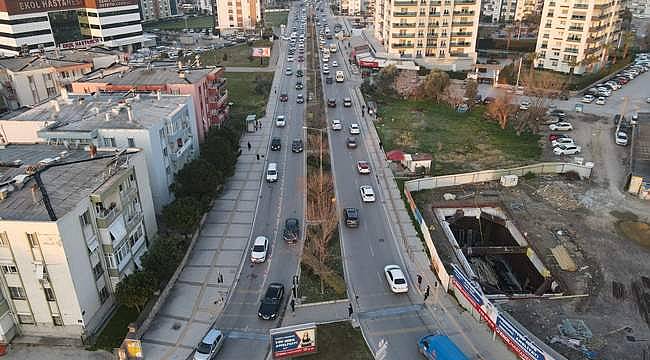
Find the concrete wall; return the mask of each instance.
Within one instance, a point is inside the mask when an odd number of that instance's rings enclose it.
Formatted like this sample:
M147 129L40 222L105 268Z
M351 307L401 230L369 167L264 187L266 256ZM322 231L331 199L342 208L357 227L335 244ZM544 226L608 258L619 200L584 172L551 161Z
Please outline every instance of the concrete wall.
M26 144L42 142L42 139L38 137L37 132L38 131L49 125L47 121L24 121L4 120L0 120L0 134L4 142L9 143L19 143ZM3 141L0 141L1 144Z

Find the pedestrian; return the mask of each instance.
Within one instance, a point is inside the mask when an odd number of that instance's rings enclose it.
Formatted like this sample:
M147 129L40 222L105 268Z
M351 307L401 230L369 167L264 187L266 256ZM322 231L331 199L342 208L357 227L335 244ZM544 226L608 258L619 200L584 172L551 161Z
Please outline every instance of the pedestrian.
M292 312L295 312L295 302L293 298L292 298L290 302L290 304Z
M220 273L219 276L220 283L223 283L224 281L223 274Z
M257 154L256 155L257 160L260 160L260 156L261 155Z
M250 151L252 147L250 143L251 142L247 142L247 146L249 151Z
M365 105L362 105L362 112L365 112Z
M422 276L419 274L418 273L417 278L418 289L421 289L422 280Z
M258 129L258 126L256 122L254 126L255 131L259 130Z
M292 288L292 294L294 298L297 297L297 289L295 285L293 285Z
M438 283L435 279L434 281L434 287L437 288L438 287Z
M380 139L379 144L380 147L383 151L383 145Z
M352 304L350 303L348 307L348 310L349 318L351 318L354 311L353 310Z
M277 94L277 89L274 89L274 94Z
M428 284L424 295L424 301L426 301L430 294L430 287Z

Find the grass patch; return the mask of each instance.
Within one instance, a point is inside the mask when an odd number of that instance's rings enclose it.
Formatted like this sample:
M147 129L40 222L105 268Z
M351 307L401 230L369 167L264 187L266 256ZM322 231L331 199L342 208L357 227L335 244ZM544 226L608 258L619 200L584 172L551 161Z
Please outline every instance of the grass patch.
M299 290L299 296L303 298L303 303L310 303L326 301L343 299L347 298L347 294L344 280L343 268L340 245L339 232L335 231L329 243L330 256L327 262L328 266L336 276L329 277L327 281L338 281L336 288L329 285L326 280L324 284L324 291L321 295L321 285L320 278L305 262L301 262L301 270Z
M187 27L186 24L185 19L181 18L171 20L163 21L149 22L142 24L145 30L155 29L168 30L176 30L181 31L186 28L191 29L202 29L206 28L211 29L213 26L213 16L198 16L196 17L188 17L187 22Z
M496 123L484 119L484 108L479 106L468 113L459 113L447 106L434 104L428 101L391 99L390 101L379 101L381 105L379 113L381 120L375 124L386 151L400 149L410 152L424 152L433 154L432 174L436 175L522 165L538 160L541 155L541 148L539 144L539 135L531 134L516 135L515 131L511 129L502 130Z
M287 21L289 12L287 11L283 11L281 12L265 12L264 17L265 28L266 27L278 27L282 24L287 25Z
M374 359L364 340L361 331L352 327L349 322L338 322L340 323L325 324L317 326L316 343L320 353L299 357L300 359L319 360L341 359L352 360L367 360Z
M126 335L128 331L127 327L129 323L136 321L139 314L137 310L123 306L119 306L110 319L104 328L99 334L96 339L94 346L90 348L90 350L99 349L110 351L120 346L122 341Z
M272 83L273 73L226 73L225 76L227 80L227 86L229 93L229 97L234 104L231 108L230 117L235 121L244 121L247 114L255 113L260 118L264 116L269 93L261 94L255 91L256 85L256 79L261 79Z
M201 66L218 66L261 67L268 66L269 59L264 59L263 64L260 64L260 58L254 58L250 57L253 47L272 47L272 42L268 40L257 40L250 43L246 43L224 48L211 50L203 53L200 56Z

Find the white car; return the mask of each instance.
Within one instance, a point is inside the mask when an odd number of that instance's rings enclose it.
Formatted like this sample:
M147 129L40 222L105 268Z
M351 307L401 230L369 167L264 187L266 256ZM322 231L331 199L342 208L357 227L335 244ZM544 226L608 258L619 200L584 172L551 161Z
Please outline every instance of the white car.
M362 161L357 161L357 169L359 174L370 174L370 172L371 172L369 163L367 161L361 160Z
M325 70L329 70L329 66L327 64L323 64L322 69Z
M628 142L628 135L624 132L618 132L616 135L615 140L616 145L627 146Z
M334 67L338 67L338 65L337 61L332 61L332 62L331 66Z
M568 131L573 130L573 128L571 124L567 122L560 122L553 124L549 125L549 129L553 131Z
M594 101L595 99L595 97L594 96L590 94L585 94L581 100L581 102L586 103L590 103Z
M528 101L524 101L520 103L519 109L524 111L529 109L530 107L530 102Z
M390 288L393 293L404 293L408 292L408 284L404 275L401 269L398 265L386 265L384 269L385 276Z
M352 123L349 130L351 135L356 135L360 134L360 129L359 124L355 123Z
M375 195L372 186L368 185L364 185L360 187L360 191L361 197L363 202L375 202Z
M293 62L294 60L295 59L291 56L290 55L287 59L288 62Z
M332 121L332 130L338 131L342 130L342 124L340 120L335 119L333 120Z
M250 259L252 263L262 263L266 260L267 256L268 248L268 239L264 236L257 236L252 247Z
M595 102L596 105L605 105L606 103L606 98L604 97L598 97Z
M573 139L569 137L564 137L566 138L558 138L552 141L552 146L555 147L562 145L575 145L575 143Z
M553 151L555 155L571 155L576 154L581 152L581 147L574 144L569 144L571 145L560 145L554 148Z
M286 125L286 119L284 115L278 115L276 118L276 126L279 127L285 127Z

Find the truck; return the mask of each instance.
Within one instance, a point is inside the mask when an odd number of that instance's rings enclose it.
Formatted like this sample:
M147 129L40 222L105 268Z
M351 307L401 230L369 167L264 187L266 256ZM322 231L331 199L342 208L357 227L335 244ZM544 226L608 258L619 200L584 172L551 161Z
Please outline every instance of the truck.
M427 360L470 360L453 342L448 336L438 333L423 336L418 342L418 350Z

